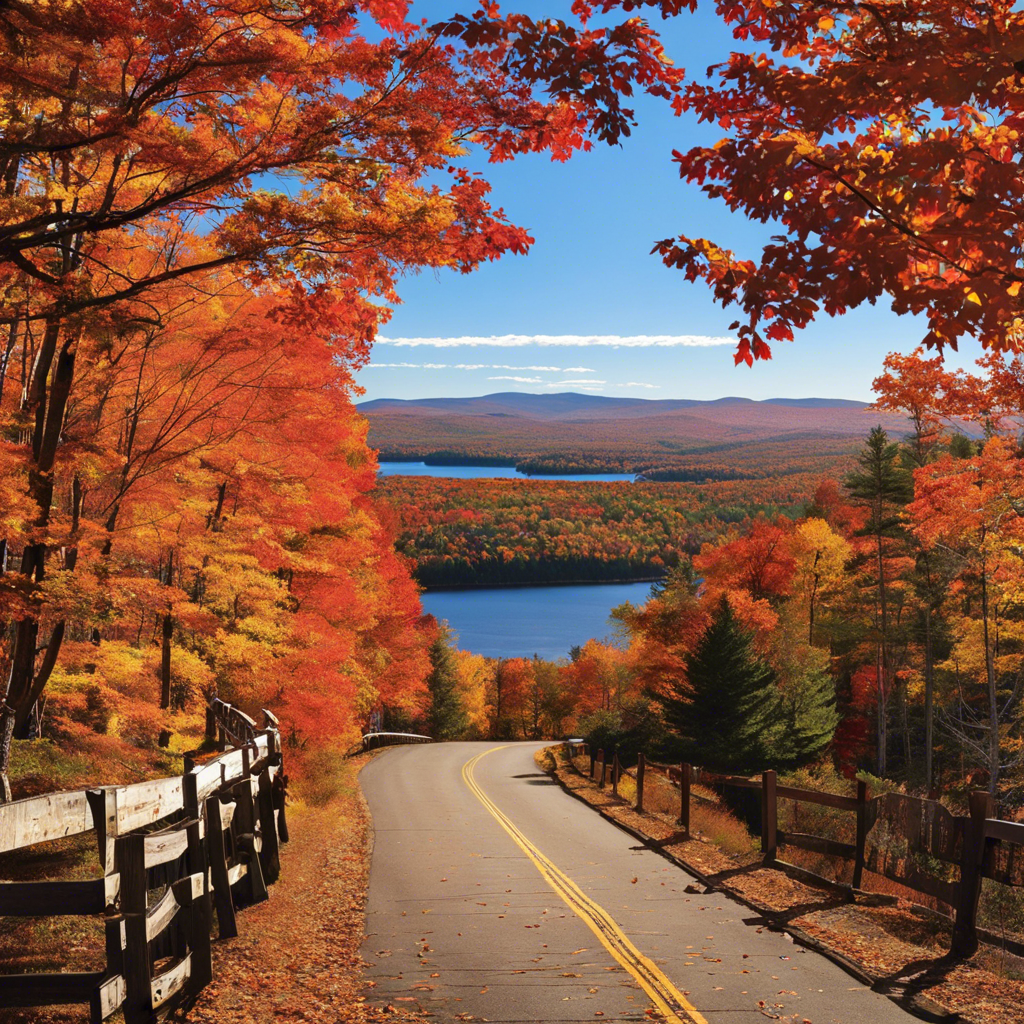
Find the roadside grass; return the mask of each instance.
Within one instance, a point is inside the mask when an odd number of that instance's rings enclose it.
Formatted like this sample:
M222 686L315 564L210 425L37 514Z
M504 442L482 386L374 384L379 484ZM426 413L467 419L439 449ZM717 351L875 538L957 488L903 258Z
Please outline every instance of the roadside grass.
M696 786L691 789L690 827L692 834L712 843L726 854L741 858L754 854L756 841L743 822L722 804L717 794L703 787ZM645 812L657 815L673 823L678 821L680 810L680 792L660 775L650 771L645 777L644 796ZM623 774L620 778L618 788L620 798L633 805L636 801L636 782L633 777Z

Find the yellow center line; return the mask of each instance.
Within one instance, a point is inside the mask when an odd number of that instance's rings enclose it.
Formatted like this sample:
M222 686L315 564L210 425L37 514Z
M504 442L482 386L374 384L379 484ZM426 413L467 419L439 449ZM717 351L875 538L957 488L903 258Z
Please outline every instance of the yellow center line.
M490 799L475 781L474 768L483 757L506 747L497 747L482 752L468 761L462 768L462 777L471 791L531 861L549 885L588 926L616 961L628 971L647 994L668 1024L707 1024L706 1020L662 972L658 966L635 947L611 916L588 896L534 845Z

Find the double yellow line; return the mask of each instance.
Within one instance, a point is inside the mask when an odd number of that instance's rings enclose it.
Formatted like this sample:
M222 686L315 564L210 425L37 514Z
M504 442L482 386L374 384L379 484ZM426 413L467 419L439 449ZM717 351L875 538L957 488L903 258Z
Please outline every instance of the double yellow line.
M649 997L668 1024L707 1024L706 1020L675 987L654 962L642 954L631 942L608 913L591 899L566 875L534 846L508 817L493 803L476 782L473 773L478 762L488 754L504 748L499 747L484 751L468 761L462 768L462 777L471 791L531 861L549 885L588 926L616 961L630 973Z

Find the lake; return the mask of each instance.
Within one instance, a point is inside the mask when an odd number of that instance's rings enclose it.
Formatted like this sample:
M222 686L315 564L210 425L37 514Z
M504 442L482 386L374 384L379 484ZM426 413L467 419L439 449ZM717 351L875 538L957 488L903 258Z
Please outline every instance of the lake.
M523 473L512 466L429 465L423 462L380 462L378 476L399 475L457 479L492 479L499 478L562 481L591 482L614 482L618 481L633 482L634 474L590 474L566 475L554 474L532 475Z
M570 648L593 638L602 639L614 631L608 617L612 608L627 601L640 605L650 593L651 582L635 583L524 587L428 592L422 595L423 609L440 620L446 620L458 636L458 647L494 658L538 655L551 660L567 657Z

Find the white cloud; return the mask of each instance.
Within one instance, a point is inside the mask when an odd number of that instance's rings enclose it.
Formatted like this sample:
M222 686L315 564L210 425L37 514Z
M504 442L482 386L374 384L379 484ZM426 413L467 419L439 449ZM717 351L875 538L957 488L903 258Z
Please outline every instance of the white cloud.
M582 367L576 367L562 368L557 366L537 365L518 366L503 364L453 364L431 363L420 364L409 362L373 362L367 365L371 368L404 368L427 369L451 369L467 371L475 371L485 369L558 373L569 372L595 372L592 368Z
M405 368L428 369L443 369L450 368L448 364L433 363L421 364L406 362L395 362L393 363L370 363L367 368Z
M556 346L579 347L704 347L736 344L736 339L729 337L694 335L647 335L629 336L607 335L504 335L483 337L471 336L440 338L396 338L378 337L377 343L405 347L431 346L440 348L489 346L497 347Z
M524 384L540 384L544 382L539 378L534 378L526 377L501 375L503 376L493 376L486 378L489 380L500 380L511 381Z
M554 382L546 382L546 386L550 387L573 386L578 386L582 387L594 385L605 385L608 381L591 379L580 379L578 380L566 380Z
M556 366L515 366L500 364L493 364L488 368L496 369L541 372L570 372Z
M649 383L637 382L628 382L622 384L616 385L617 387L655 389L660 389L661 385L654 385Z

